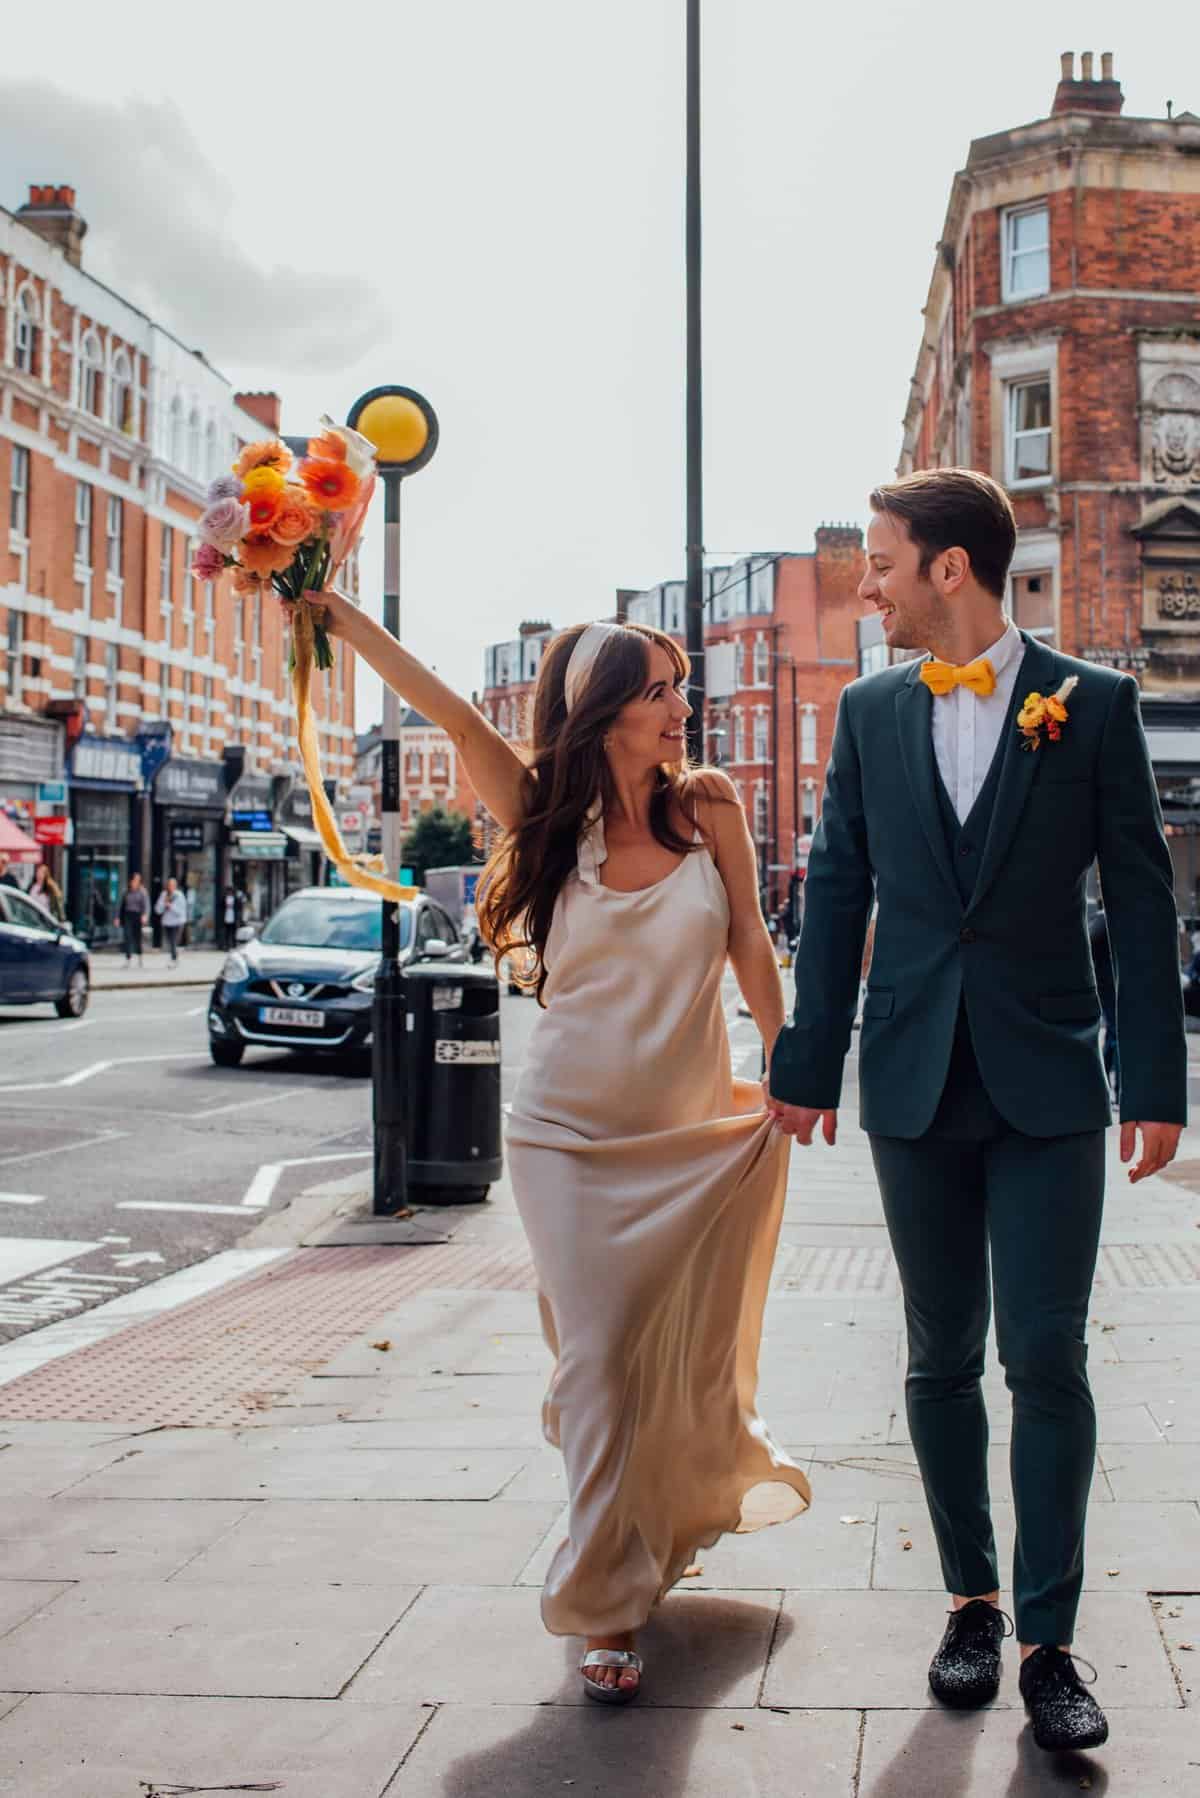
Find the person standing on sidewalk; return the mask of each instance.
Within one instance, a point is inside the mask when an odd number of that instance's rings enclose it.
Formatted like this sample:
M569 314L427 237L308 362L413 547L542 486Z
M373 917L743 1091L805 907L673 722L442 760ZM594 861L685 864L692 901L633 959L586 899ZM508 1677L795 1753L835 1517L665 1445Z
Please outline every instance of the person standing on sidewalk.
M126 966L130 965L135 954L139 966L143 966L143 930L149 916L149 898L144 888L140 872L134 872L121 899L120 914Z
M177 964L179 939L188 917L187 901L175 878L169 877L164 890L160 895L155 910L161 918L164 938L172 965Z
M688 660L672 638L649 627L596 624L564 630L546 649L535 688L530 766L482 716L341 595L317 595L331 627L401 695L453 738L474 787L505 833L476 889L479 925L496 959L509 955L518 980L542 1002L525 1068L513 1098L507 1145L515 1195L537 1268L543 1329L556 1364L542 1410L545 1436L563 1452L571 1512L542 1593L542 1619L551 1633L587 1638L580 1670L587 1698L620 1705L637 1696L643 1667L633 1637L702 1546L801 1514L811 1499L805 1472L774 1443L755 1403L762 1316L782 1216L789 1144L771 1128L760 1084L734 1080L720 990L728 957L765 1043L772 1044L784 1020L782 980L758 900L756 854L734 786L722 772L687 768Z
M990 1310L1012 1403L1011 1474L1017 1533L1013 1580L1020 1691L1041 1750L1083 1750L1105 1742L1109 1727L1070 1654L1083 1578L1085 1521L1096 1456L1096 1412L1087 1376L1086 1328L1101 1227L1110 1096L1097 1043L1101 1011L1086 928L1086 877L1098 862L1117 977L1117 1020L1122 1054L1121 1155L1138 1182L1172 1161L1187 1114L1187 1076L1172 870L1133 678L1067 657L1016 628L1003 606L1017 532L1012 506L1000 485L972 469L938 468L875 489L860 598L878 610L888 645L928 653L852 683L843 693L809 869L794 1018L776 1042L769 1083L779 1127L808 1145L817 1123L832 1144L871 904L879 902L875 946L864 1005L859 1069L862 1110L904 1293L908 1341L907 1410L952 1612L928 1673L933 1695L954 1708L975 1708L996 1698L1005 1635L987 1470L988 1423L982 1383Z
M29 890L29 896L42 905L57 922L65 922L65 912L61 889L53 878L47 864L41 862L35 870L34 880Z
M227 952L236 947L238 931L241 925L244 912L244 899L240 891L231 883L225 888L221 903L222 945Z

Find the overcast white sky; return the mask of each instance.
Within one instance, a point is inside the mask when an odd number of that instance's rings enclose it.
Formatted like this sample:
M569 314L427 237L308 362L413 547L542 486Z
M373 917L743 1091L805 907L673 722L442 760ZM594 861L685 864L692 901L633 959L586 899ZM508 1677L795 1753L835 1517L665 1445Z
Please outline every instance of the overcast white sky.
M483 644L513 635L524 617L565 624L607 612L617 586L640 587L683 574L683 0L368 0L359 5L235 6L219 0L185 11L135 0L56 0L53 31L8 32L0 88L0 202L15 209L31 180L73 181L90 228L85 265L198 347L240 386L281 391L285 431L301 433L372 385L394 379L425 391L442 421L439 455L405 490L403 636L464 692L480 685ZM861 520L868 488L893 471L932 261L952 178L974 137L1047 114L1063 49L1113 50L1129 113L1163 116L1167 99L1200 112L1200 11L1191 0L1168 0L1140 13L1112 0L1026 0L987 10L941 0L815 6L804 0L704 0L706 542L719 557L750 549L809 548L820 521ZM379 529L364 554L367 604L379 604ZM360 677L359 726L378 715L378 682Z

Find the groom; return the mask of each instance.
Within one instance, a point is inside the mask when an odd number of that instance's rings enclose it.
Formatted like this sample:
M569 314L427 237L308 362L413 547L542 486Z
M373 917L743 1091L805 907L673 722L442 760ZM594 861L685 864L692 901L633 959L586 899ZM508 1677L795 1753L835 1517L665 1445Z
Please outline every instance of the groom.
M778 1127L810 1144L817 1121L832 1144L869 915L878 902L873 960L861 1018L861 1105L904 1292L908 1340L907 1415L953 1609L928 1677L936 1697L969 1708L996 1696L1005 1630L987 1484L987 1419L980 1385L992 1299L999 1355L1013 1400L1011 1470L1017 1527L1014 1590L1021 1691L1042 1749L1091 1748L1107 1739L1107 1723L1069 1656L1081 1583L1085 1516L1096 1445L1095 1411L1086 1373L1085 1325L1100 1233L1109 1094L1097 1046L1100 1009L1086 924L1085 878L1098 861L1116 970L1122 1070L1121 1154L1138 1182L1172 1160L1186 1115L1186 1067L1172 874L1133 679L1062 655L1016 630L1002 606L1017 530L1005 492L982 473L943 467L875 490L860 597L876 606L890 647L930 653L852 684L843 695L806 885L806 914L795 968L797 1008L774 1048L769 1086Z

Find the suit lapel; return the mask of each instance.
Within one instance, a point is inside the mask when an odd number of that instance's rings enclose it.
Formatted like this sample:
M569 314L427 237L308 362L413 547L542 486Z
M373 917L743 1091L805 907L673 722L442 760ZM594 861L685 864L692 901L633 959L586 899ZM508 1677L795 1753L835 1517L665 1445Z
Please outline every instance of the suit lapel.
M896 696L896 718L902 758L916 811L933 858L957 905L961 905L961 897L953 870L936 792L931 723L932 694L920 679L921 661L916 661L909 677Z
M977 907L992 884L1010 851L1031 787L1046 753L1044 747L1032 752L1025 749L1016 727L1016 717L1029 691L1053 692L1059 684L1056 657L1043 645L1022 633L1026 647L1000 745L1003 758L992 816L975 887L967 910Z

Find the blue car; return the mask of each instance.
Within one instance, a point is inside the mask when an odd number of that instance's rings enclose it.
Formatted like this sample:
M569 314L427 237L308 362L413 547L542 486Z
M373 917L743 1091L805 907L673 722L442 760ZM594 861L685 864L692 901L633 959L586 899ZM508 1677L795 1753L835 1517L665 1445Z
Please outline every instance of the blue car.
M61 1017L81 1018L87 1009L90 990L90 962L86 945L37 903L11 886L0 884L0 1005L52 1003Z
M379 897L360 888L313 887L296 892L275 912L259 934L229 953L212 990L207 1017L212 1061L223 1068L239 1065L248 1047L316 1051L365 1063L371 1042L374 982L381 952L382 907ZM423 895L400 906L401 966L413 960L465 960L466 950L448 913Z

